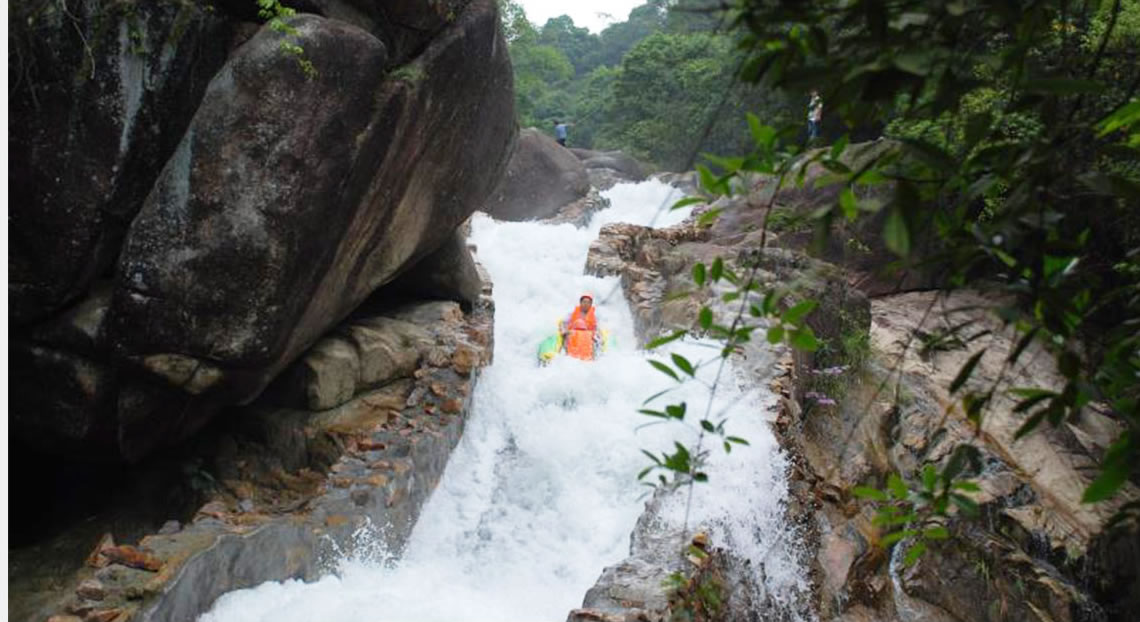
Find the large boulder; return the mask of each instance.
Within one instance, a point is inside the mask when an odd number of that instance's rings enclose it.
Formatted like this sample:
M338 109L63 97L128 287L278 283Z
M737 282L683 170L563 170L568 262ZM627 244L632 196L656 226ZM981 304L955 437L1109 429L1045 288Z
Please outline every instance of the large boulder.
M281 47L284 35L263 27L223 61L235 38L240 11L223 2L219 18L173 2L120 14L118 4L101 13L58 15L49 40L81 51L34 50L53 62L37 61L34 88L18 87L23 123L13 124L13 237L10 316L16 323L35 320L10 348L18 367L10 408L14 433L30 446L74 457L138 460L193 433L229 404L248 402L341 319L382 286L435 253L435 269L457 268L456 275L434 275L436 289L449 297L475 300L483 289L469 256L444 247L456 229L489 195L505 168L515 136L511 70L493 1L453 3L403 60L383 38L343 20L302 14L291 22L304 57L317 71L312 77ZM69 53L78 67L89 57L99 79L86 82L62 71ZM96 46L103 28L120 28L126 39L105 38L120 59ZM92 44L90 51L66 35L78 27ZM425 15L443 10L440 3L420 2ZM57 129L46 121L49 112L65 119ZM33 114L33 96L43 107L44 120ZM71 126L70 143L55 140ZM19 51L31 44L20 30ZM414 30L424 24L413 18L404 25ZM183 52L181 44L210 51Z
M125 228L139 209L163 163L174 150L214 72L224 63L234 31L233 25L194 2L116 3L40 3L12 2L9 67L11 72L9 147L11 151L9 202L9 318L16 326L40 320L83 296L94 280L111 272Z
M396 64L403 64L424 50L433 38L451 23L471 4L471 0L435 0L427 2L423 0L304 0L287 3L307 12L311 11L330 18L360 26L379 38ZM226 0L232 4L246 0Z
M584 149L572 148L570 150L583 164L588 170L605 169L615 171L622 177L631 181L641 181L646 179L646 174L641 164L634 158L620 151L597 151Z
M113 332L119 351L159 377L170 375L151 362L158 353L186 356L220 370L200 393L224 402L245 402L257 396L273 376L382 284L439 247L485 198L502 170L513 134L509 62L498 31L496 6L488 0L474 3L411 64L388 74L386 46L363 30L335 21L306 15L293 21L301 45L318 74L307 81L279 49L280 36L266 29L239 50L213 82L185 137L132 226L124 248L113 308Z
M404 293L415 298L450 300L462 303L467 310L477 303L484 289L484 281L478 270L465 236L457 231L440 248L399 277L385 288L385 292Z
M563 207L586 196L590 189L590 182L584 166L571 152L537 129L529 128L519 132L518 141L504 177L492 196L483 206L484 211L499 220L520 221L548 218L555 215Z

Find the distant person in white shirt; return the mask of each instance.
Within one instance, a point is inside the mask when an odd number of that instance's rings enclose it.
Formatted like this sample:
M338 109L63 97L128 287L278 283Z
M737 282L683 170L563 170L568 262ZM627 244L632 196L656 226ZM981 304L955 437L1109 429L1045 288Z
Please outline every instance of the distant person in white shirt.
M811 89L811 97L808 106L808 140L810 141L820 136L820 129L821 125L823 104L822 99L817 89Z
M554 122L556 139L559 144L565 147L567 140L569 124L556 120Z

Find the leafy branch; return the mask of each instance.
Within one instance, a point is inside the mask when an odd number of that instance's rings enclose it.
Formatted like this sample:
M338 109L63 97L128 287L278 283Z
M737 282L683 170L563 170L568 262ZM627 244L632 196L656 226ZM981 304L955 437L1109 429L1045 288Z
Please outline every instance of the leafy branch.
M299 36L299 31L286 21L296 15L295 9L282 5L280 0L256 0L258 7L258 15L265 20L270 29L284 36L279 46L282 52L293 57L307 79L312 80L319 75L312 61L305 57L305 49L295 41Z

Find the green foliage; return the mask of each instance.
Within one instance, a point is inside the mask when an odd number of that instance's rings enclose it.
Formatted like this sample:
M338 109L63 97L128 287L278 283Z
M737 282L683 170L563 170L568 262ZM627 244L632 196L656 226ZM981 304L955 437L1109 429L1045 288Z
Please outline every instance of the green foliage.
M638 474L639 481L656 472L657 480L646 482L648 486L672 489L709 480L704 469L709 453L705 446L706 436L716 437L726 453L731 453L733 445L748 445L747 440L727 433L725 419L710 419L714 397L726 364L758 332L771 344L782 343L792 348L804 351L815 351L822 345L806 320L818 305L815 301L787 302L787 291L774 290L762 291L757 277L763 255L757 254L739 261L746 273L739 274L720 257L711 264L697 263L692 268L693 280L698 289L709 289L722 282L730 286L720 297L722 303L735 306L735 313L728 322L718 321L713 306L703 305L697 314L695 334L721 342L718 358L711 361L695 364L679 354L670 354L670 361L650 360L650 365L676 382L699 381L696 371L705 364L717 363L716 377L707 385L709 395L702 418L697 420L697 443L691 448L675 442L673 451L656 454L642 450L652 463ZM649 417L690 424L688 403L667 404L662 410L643 408L638 412ZM687 336L691 331L677 331L649 342L647 349L652 350ZM705 168L702 174L704 187L719 187L719 181ZM668 391L649 397L646 406Z
M687 548L683 556L694 568L687 577L682 571L671 573L666 579L663 586L667 593L669 617L670 622L709 622L720 619L726 599L726 581L718 566L720 551L709 551L704 541L708 538L700 533Z
M912 565L934 542L947 539L950 534L946 526L950 518L959 513L972 517L978 515L978 505L966 494L980 491L976 483L964 476L976 475L981 469L978 450L970 445L960 445L941 470L931 464L925 465L913 483L909 483L897 474L890 474L884 488L856 487L852 491L855 496L873 503L877 509L873 524L885 532L879 544L888 547L901 542L908 546L903 558L906 565Z
M567 16L554 17L539 29L529 22L522 7L508 0L499 4L514 66L517 107L520 125L538 127L550 132L555 119L572 122L570 144L587 148L620 149L656 167L678 170L691 167L694 154L700 151L725 152L743 149L748 140L736 131L736 120L747 110L762 113L770 122L789 113L783 97L763 89L739 87L725 92L721 85L730 83L739 57L733 38L713 31L724 20L705 11L687 11L704 3L652 1L633 9L626 21L613 24L597 36L578 26Z
M295 42L299 32L286 21L297 14L295 10L281 4L280 0L256 0L258 7L258 13L261 18L267 20L267 24L272 30L284 35L279 47L283 53L293 58L307 79L311 80L316 78L318 73L312 62L305 55L304 48Z
M1089 402L1096 401L1123 426L1083 499L1089 503L1109 499L1140 472L1140 215L1140 82L1135 63L1140 47L1137 1L1016 3L1003 0L940 3L919 1L827 0L799 3L740 0L732 14L745 56L740 77L799 96L811 87L822 90L828 116L857 131L884 126L899 141L887 144L869 161L853 167L841 161L846 139L829 149L801 153L793 147L772 158L778 136L795 136L797 126L769 127L751 119L752 153L743 157L713 159L721 176L702 175L702 185L713 194L727 193L736 177L765 173L802 184L809 164L819 164L830 172L817 185L842 184L836 204L812 215L823 236L838 217L850 220L884 210L882 241L905 265L941 275L944 288L970 287L1000 293L992 311L1021 336L1006 364L1016 366L1034 341L1051 354L1065 380L1061 389L1022 388L1013 393L1026 420L1020 434L1078 418ZM911 525L915 557L931 538L926 521L955 505L965 510L970 484L923 471L923 487L912 494L894 480L889 501L892 524ZM980 429L1001 379L970 383L979 359L974 356L962 368L948 389L958 395L963 413ZM891 194L884 205L859 201L860 188L890 182ZM955 346L956 335L931 336L927 350Z

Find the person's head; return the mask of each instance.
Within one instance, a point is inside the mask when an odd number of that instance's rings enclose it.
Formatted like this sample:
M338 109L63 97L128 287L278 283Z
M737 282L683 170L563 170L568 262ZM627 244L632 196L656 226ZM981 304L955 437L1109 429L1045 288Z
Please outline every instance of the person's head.
M810 94L813 96L817 96L820 94L819 93L818 89L814 88L812 90L811 88Z
M579 302L580 306L583 310L588 310L592 305L593 300L592 295L588 293L584 293L580 298Z
M560 124L562 122L558 120L554 120L553 124L556 126Z

